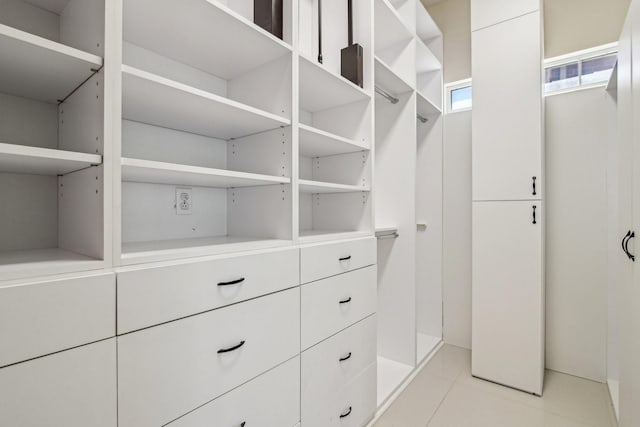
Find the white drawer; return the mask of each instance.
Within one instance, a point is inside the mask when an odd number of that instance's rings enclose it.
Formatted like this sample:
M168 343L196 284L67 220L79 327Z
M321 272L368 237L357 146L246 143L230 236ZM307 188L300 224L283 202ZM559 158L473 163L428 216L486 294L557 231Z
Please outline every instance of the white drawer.
M204 404L298 354L300 346L299 336L299 287L289 290L118 337L119 417L119 427L133 426L138 427L163 425ZM245 343L234 351L220 352L236 347L241 343Z
M184 263L161 267L130 269L118 273L118 334L124 333L203 312L295 286L299 285L299 260L298 249L288 249L258 254L220 258L207 261Z
M241 425L267 427L290 427L297 423L300 419L300 358L296 357L287 362L237 388L170 424L171 427L200 427L204 426L237 427Z
M115 338L107 340L18 364L0 369L0 425L9 427L46 427L53 426L76 427L117 427L116 388L116 345Z
M334 243L327 243L310 246L302 247L300 251L300 271L301 283L306 283L375 264L376 262L376 239L372 237Z
M115 274L94 274L80 277L45 281L34 281L12 286L0 287L0 339L2 350L0 350L0 367L115 336Z
M373 418L376 410L376 379L377 371L375 362L365 370L362 374L340 390L336 390L332 396L323 401L319 401L314 410L302 414L301 427L362 427Z
M302 353L301 381L302 401L302 411L303 417L313 413L318 402L323 402L331 399L335 392L343 388L360 375L371 365L376 363L376 316L371 316Z
M374 313L377 305L377 271L375 265L312 283L302 286L301 295L301 309L302 349L306 349L328 337Z

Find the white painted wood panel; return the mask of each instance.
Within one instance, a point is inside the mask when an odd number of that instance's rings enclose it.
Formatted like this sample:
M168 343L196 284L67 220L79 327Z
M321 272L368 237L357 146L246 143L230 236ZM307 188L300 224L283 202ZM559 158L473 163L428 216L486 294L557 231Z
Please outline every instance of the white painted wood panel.
M544 371L544 301L542 243L545 223L543 203L539 201L513 201L509 202L473 202L472 245L473 255L472 278L473 282L472 355L472 375L541 396ZM536 206L536 224L533 224L533 210Z
M541 15L537 12L498 25L474 32L472 36L473 58L473 163L473 200L529 200L542 199L545 185L542 175L542 112ZM536 195L533 195L533 182L532 177L536 177Z
M376 266L370 266L304 285L301 289L301 348L306 349L376 312L376 277Z
M129 268L118 271L118 330L120 334L232 304L295 286L299 283L299 251L295 249L286 249L239 256L230 255L206 260L191 260L187 262ZM224 285L219 284L240 281L236 284Z
M96 155L43 148L0 143L0 168L3 172L22 173L41 175L63 175L72 172L94 165L102 163L102 156Z
M113 427L117 424L116 369L116 344L115 339L108 340L0 369L0 425L20 427L43 426L94 427Z
M115 336L115 274L91 274L70 279L42 279L4 287L0 287L0 339L5 345L0 357L0 367Z
M337 242L332 242L301 247L300 264L301 283L305 283L375 264L376 262L376 240L373 238L366 238Z
M471 0L471 31L475 31L533 12L541 10L542 8L541 0Z
M299 300L299 288L286 291L137 332L118 337L118 372L119 426L161 425L169 422L204 404L298 354L300 349ZM224 353L218 351L235 347L244 342L237 350Z
M300 358L296 357L205 405L169 424L170 427L197 427L206 425L253 426L275 427L292 426L300 420Z

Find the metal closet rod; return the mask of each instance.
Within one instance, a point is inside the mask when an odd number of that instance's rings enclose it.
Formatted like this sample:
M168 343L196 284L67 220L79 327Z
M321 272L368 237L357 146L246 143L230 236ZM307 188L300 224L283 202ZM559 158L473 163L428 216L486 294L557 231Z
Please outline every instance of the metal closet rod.
M377 93L389 101L390 103L395 104L399 102L399 99L393 96L381 88L376 85L375 88L375 92Z
M425 117L419 114L417 114L417 118L422 124L423 122L423 124L428 122L428 118Z

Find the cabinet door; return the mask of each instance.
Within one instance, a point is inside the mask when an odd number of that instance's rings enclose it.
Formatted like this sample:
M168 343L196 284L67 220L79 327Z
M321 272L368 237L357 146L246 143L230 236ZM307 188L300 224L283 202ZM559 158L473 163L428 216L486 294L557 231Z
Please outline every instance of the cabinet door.
M512 19L541 9L541 0L471 0L471 30L474 31Z
M541 394L544 369L544 302L542 241L544 228L543 205L538 201L517 201L513 202L473 202L473 236L472 247L473 255L472 278L472 372L476 376L535 394ZM533 220L535 206L535 225Z
M472 152L473 168L473 200L529 200L542 199L544 184L542 180L542 117L541 24L540 13L536 12L474 32L472 36L473 94ZM532 178L536 177L536 190L534 195Z

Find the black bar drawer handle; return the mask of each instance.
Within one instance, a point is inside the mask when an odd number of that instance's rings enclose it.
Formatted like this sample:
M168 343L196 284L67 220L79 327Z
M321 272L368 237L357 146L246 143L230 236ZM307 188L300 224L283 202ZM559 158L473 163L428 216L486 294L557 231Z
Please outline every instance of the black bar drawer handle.
M631 235L631 230L629 230L623 238L621 244L622 250L624 251L627 256L629 256L628 249L627 251L626 245L626 241Z
M535 205L533 205L533 219L532 223L535 224L537 224L536 215L536 210L537 206Z
M533 191L532 195L537 195L536 188L536 179L538 179L534 176L533 178L532 176L533 184Z
M348 303L352 301L352 298L350 297L344 300L339 301L339 304L344 304Z
M241 283L245 281L245 280L244 276L243 278L239 278L239 279L227 282L220 282L216 285L219 286L228 286L237 284Z
M344 418L348 417L351 413L352 411L352 407L350 406L346 412L340 415L341 420L343 418Z
M624 246L625 251L630 259L633 261L631 262L635 262L635 255L634 255L629 252L628 245L630 240L634 238L635 238L635 233L634 231L630 231L630 234L629 234Z
M351 259L351 256L350 255L345 257L339 258L339 261L346 261Z
M348 355L339 359L340 362L343 362L350 359L352 355L351 351L350 353L349 351Z
M243 341L242 341L238 344L232 347L224 349L221 349L216 352L219 354L226 353L234 351L242 347L245 343L244 339Z

